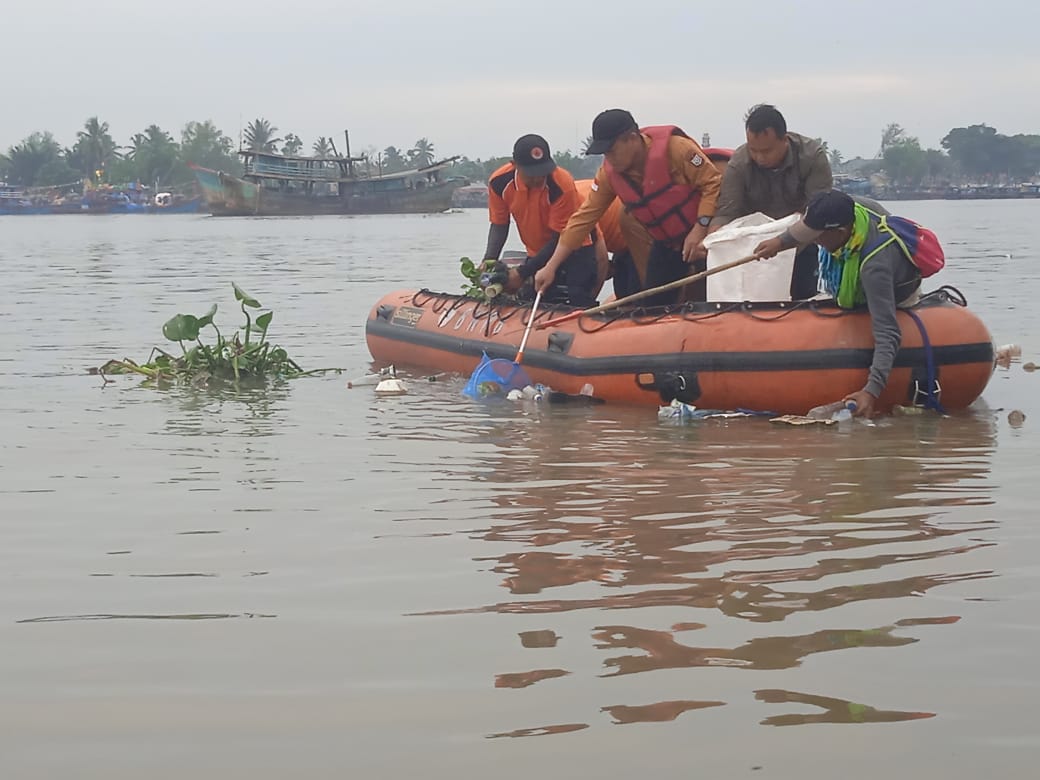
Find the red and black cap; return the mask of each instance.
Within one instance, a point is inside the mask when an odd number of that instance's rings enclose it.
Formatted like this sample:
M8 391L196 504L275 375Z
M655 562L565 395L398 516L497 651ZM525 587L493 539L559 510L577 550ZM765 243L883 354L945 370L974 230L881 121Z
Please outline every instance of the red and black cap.
M526 175L534 177L547 176L555 169L556 165L551 156L549 145L542 136L535 134L527 134L519 138L514 145L512 159L513 163Z

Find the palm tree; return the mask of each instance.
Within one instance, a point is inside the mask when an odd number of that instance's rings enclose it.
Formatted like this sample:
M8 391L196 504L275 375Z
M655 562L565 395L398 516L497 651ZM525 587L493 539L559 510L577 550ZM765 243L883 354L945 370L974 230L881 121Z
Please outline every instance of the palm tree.
M593 136L589 135L585 139L582 145L582 154L587 156L589 148L594 141Z
M844 160L842 153L836 149L828 150L829 161L832 169L836 169L840 168Z
M283 139L276 137L277 129L265 119L257 118L247 125L244 132L244 138L248 150L263 152L276 153L277 149L277 143Z
M218 129L210 119L202 122L193 121L186 124L181 132L180 158L181 164L178 175L180 180L189 180L193 178L185 164L190 163L213 169L231 172L237 170L237 161L231 153L234 147L233 140Z
M222 133L210 119L202 122L192 121L187 123L182 130L181 143L182 147L193 147L219 150L223 155L231 152L233 145L232 139Z
M285 137L281 152L283 155L290 156L296 156L303 147L303 141L296 135L292 133L288 133Z
M334 155L334 150L330 139L324 136L320 136L316 142L312 145L312 151L315 156L324 159Z
M83 172L92 177L101 178L105 168L117 155L117 147L109 132L109 126L107 122L100 122L96 116L88 119L84 125L84 129L77 133L77 142L72 150L83 166Z
M409 158L417 167L421 168L430 165L434 160L434 146L427 138L423 137L416 141L414 146L409 152Z
M153 123L142 133L135 134L126 156L134 163L134 171L138 180L150 184L164 181L168 179L178 160L178 146L170 135Z
M403 154L399 149L392 145L385 148L382 154L382 166L386 172L394 172L403 170L407 164Z
M43 133L36 132L31 135L15 146L9 149L7 155L7 177L10 183L25 186L31 186L38 183L41 171L46 167L62 160L61 148L49 132Z

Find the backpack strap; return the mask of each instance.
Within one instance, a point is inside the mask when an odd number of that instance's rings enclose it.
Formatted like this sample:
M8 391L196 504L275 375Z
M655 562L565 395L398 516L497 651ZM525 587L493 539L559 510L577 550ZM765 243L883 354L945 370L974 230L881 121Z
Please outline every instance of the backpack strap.
M896 243L908 261L916 267L917 265L909 249L897 233L888 224L887 219L887 215L880 214L864 206L862 206L872 217L876 218L878 231L888 237L866 254L860 263L864 263L869 259L891 244Z

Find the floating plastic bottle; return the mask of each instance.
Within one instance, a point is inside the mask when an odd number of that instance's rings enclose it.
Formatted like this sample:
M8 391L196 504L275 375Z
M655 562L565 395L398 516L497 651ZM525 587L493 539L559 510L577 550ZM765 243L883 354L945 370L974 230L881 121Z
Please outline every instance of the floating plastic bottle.
M592 396L594 392L594 386L590 383L585 383L582 387L580 391L580 395L585 396Z
M841 421L851 419L851 418L857 407L854 401L838 401L818 406L811 409L806 415L807 418L818 420L832 420Z

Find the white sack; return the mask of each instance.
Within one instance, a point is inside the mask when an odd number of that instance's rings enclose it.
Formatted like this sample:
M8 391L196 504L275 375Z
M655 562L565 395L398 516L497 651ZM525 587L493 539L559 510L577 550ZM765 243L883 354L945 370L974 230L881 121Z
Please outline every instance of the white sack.
M796 248L781 252L771 259L755 261L707 277L707 300L712 301L734 302L751 301L791 301L790 290ZM704 242L708 251L706 268L710 269L751 255L762 241L777 236L800 219L800 214L793 214L779 220L774 220L759 212L732 221L707 237Z

